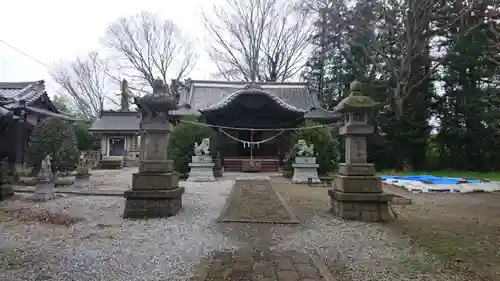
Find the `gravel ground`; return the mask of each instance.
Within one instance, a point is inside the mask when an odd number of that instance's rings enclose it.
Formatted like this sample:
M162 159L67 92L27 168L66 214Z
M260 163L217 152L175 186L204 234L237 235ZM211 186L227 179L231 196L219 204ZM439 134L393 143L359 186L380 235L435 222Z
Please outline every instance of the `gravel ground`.
M20 199L0 203L0 280L12 281L29 280L93 280L129 281L134 280L188 280L200 258L215 250L232 250L250 245L259 248L268 248L278 251L292 250L317 252L323 258L339 280L461 280L452 276L439 276L425 272L425 268L433 268L435 261L429 256L414 251L408 246L408 242L383 231L379 225L337 220L328 214L318 213L300 226L276 226L253 224L219 224L215 222L222 209L233 181L225 180L214 183L183 183L187 190L183 198L183 210L175 216L167 219L135 220L125 220L121 218L124 205L124 198L70 196L38 204ZM56 213L64 213L83 220L68 227L48 224L21 222L4 218L1 211L21 208L26 206L36 209L46 209ZM114 189L130 184L132 169L119 171L111 171L109 176L94 174L94 180L101 183L101 188L108 187Z
M124 190L128 189L132 187L132 182L131 178L133 173L138 172L138 167L126 167L122 169L110 170L91 170L91 179L92 187L99 189L107 189Z

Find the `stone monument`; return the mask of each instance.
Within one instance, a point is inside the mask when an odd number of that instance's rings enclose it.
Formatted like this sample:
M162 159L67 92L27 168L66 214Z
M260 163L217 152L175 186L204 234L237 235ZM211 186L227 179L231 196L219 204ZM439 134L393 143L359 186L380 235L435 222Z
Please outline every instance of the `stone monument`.
M51 165L50 156L47 156L42 162L41 167L37 175L37 181L33 196L31 198L32 200L37 201L45 201L50 200L55 198L55 188L54 184L55 180L55 173L53 173L51 169Z
M194 156L192 156L192 161L193 162L189 163L190 171L189 176L187 180L189 182L214 182L215 180L213 168L214 168L214 164L209 150L210 146L210 141L208 138L204 138L200 144L196 143L194 145Z
M168 135L173 131L173 126L171 122L173 117L168 112L177 108L177 105L168 93L166 86L161 78L154 81L153 93L147 94L140 98L133 98L141 114L141 120L140 127L141 131L140 136L141 141L140 150L139 172L133 175L132 184L132 188L124 192L124 196L126 200L125 208L123 218L145 218L166 217L175 215L182 208L182 196L185 188L178 185L179 179L179 174L174 171L173 161L167 159L167 155Z
M88 166L89 162L87 158L82 154L80 157L78 167L75 176L75 181L73 185L74 187L78 188L89 189L91 186L90 179L90 175Z
M374 164L367 163L367 158L366 137L374 133L374 128L368 124L368 116L379 104L367 96L363 96L361 92L362 83L355 81L350 84L351 94L340 102L334 110L340 113L343 113L345 117L345 123L339 130L339 135L343 136L345 140L345 163L340 164L338 173L334 179L335 187L327 192L331 199L331 205L333 213L337 216L344 219L368 221L385 221L391 219L388 202L392 200L392 195L383 193L381 183L381 179L375 175L375 169Z
M317 170L319 166L316 162L316 158L314 155L314 144L307 145L305 140L301 139L296 143L297 153L295 158L295 162L291 165L294 168L292 180L293 183L319 183L321 182L318 176L318 172Z

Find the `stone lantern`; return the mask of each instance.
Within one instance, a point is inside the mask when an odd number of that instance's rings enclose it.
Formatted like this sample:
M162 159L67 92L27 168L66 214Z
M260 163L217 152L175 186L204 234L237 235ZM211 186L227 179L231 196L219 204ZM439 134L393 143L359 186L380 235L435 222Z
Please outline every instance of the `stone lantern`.
M374 128L368 124L368 119L371 113L378 107L378 103L368 96L363 96L361 92L362 84L357 81L353 81L350 86L351 94L340 102L334 110L343 114L345 119L345 124L339 128L339 135L343 136L345 143L345 163L340 163L338 173L335 177L335 188L328 191L331 200L332 210L336 216L346 219L369 221L384 221L390 219L388 202L392 200L392 195L383 193L381 183L381 179L375 175L375 169L374 164L367 163L367 156L366 137L374 133Z
M174 171L173 161L167 159L168 136L173 130L173 117L168 112L177 109L177 105L168 92L168 88L160 78L154 81L153 93L147 94L140 98L135 98L134 100L139 110L141 119L140 126L141 131L140 136L141 141L140 148L139 172L133 175L132 184L132 188L123 194L126 199L126 203L123 218L145 218L166 217L175 215L182 208L182 196L185 188L178 185L179 179L179 174Z

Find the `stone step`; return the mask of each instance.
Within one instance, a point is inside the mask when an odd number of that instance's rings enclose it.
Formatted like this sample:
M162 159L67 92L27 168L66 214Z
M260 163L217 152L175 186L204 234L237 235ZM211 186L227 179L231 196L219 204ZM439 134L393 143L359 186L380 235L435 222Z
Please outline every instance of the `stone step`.
M248 160L246 159L226 159L224 162L224 170L230 172L237 172L242 170L242 162ZM258 159L254 161L256 161L260 163L262 172L275 172L279 171L279 164L278 160L267 160L259 161Z

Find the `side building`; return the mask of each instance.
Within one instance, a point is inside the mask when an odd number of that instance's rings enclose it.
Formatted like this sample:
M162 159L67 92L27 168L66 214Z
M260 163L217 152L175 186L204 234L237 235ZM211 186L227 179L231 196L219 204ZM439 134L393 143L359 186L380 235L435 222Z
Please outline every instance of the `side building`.
M136 165L139 158L139 137L140 121L138 117L138 113L134 111L101 111L99 118L91 125L90 132L100 139L101 160L99 165L103 168L119 168L125 165Z
M29 137L35 125L44 119L50 117L60 118L71 122L80 120L60 113L58 109L54 106L47 93L44 80L28 82L0 82L0 157L7 160L10 165L15 165L19 172L23 171L25 160L25 153L28 147L29 141Z

